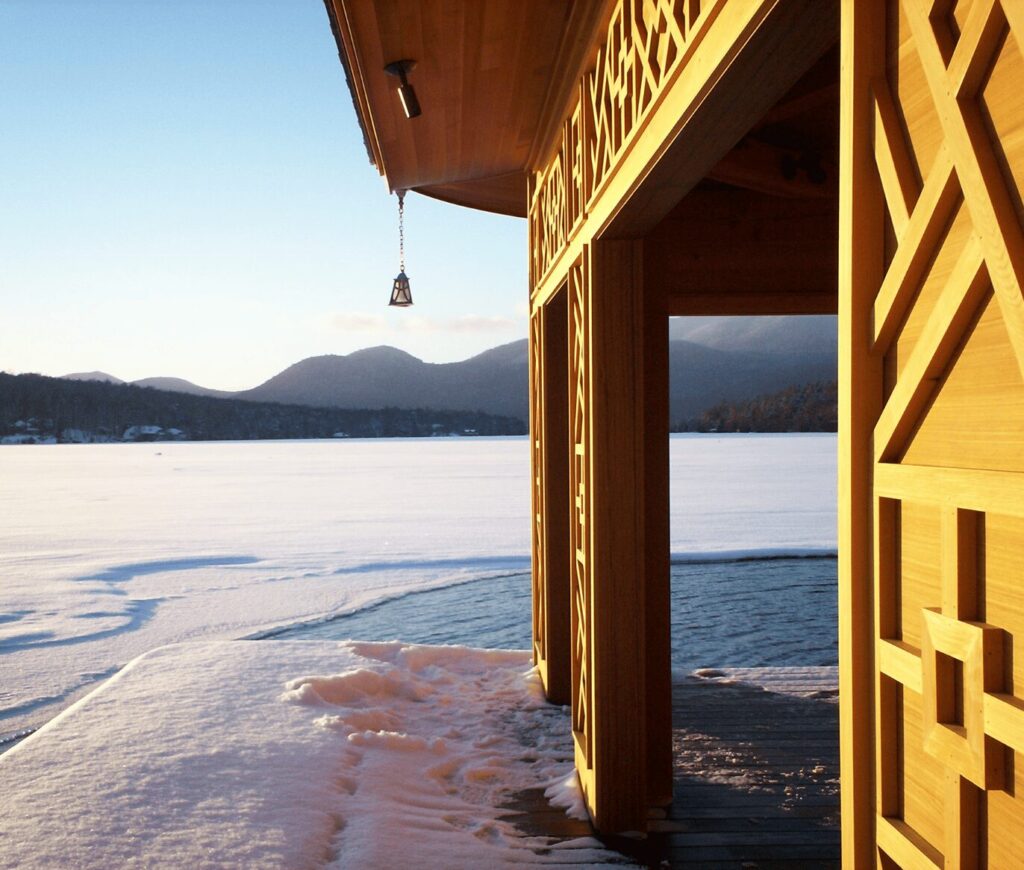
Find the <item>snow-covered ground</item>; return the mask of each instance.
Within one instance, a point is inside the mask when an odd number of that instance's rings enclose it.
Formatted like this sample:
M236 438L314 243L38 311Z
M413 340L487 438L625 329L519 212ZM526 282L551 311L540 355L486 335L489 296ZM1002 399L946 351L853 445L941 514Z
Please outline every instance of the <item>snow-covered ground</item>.
M0 735L43 722L97 681L148 650L177 641L237 638L285 624L341 613L414 590L529 568L529 476L526 438L5 446L0 457ZM835 437L830 435L738 436L673 436L672 441L672 548L676 559L705 555L835 551Z
M133 661L115 677L0 758L0 868L242 867L247 868L492 868L539 864L582 866L624 860L588 837L555 844L517 832L500 807L519 790L547 785L555 803L583 813L572 767L572 742L567 711L546 703L527 653L375 643L287 642L206 642L163 647Z

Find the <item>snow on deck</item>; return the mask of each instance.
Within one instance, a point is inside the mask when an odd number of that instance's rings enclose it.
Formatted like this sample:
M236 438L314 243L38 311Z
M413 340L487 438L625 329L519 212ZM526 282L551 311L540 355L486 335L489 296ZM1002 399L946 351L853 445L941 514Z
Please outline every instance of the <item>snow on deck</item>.
M710 681L718 685L747 685L768 692L802 698L831 698L838 701L838 690L839 670L837 666L779 666L775 667L739 667L703 668L692 672L691 676L706 681Z
M545 702L527 652L355 642L219 642L168 645L141 656L0 759L0 867L432 867L474 867L621 862L623 856L603 849L596 840L528 837L504 820L502 806L521 790L547 784L554 800L576 815L582 811L574 773L568 712Z

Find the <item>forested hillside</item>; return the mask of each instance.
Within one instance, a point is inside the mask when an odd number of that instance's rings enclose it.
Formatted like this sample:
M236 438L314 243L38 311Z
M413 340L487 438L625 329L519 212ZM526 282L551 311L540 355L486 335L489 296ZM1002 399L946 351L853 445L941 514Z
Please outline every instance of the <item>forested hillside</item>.
M376 410L321 408L216 398L99 381L79 381L28 374L16 376L0 372L0 440L11 441L232 440L287 438L323 438L342 434L357 437L423 436L469 432L484 435L507 435L526 434L526 421L470 411L383 408Z
M792 387L747 401L732 403L721 403L707 410L698 418L676 427L674 431L731 432L835 432L837 428L837 383L833 381L813 383Z

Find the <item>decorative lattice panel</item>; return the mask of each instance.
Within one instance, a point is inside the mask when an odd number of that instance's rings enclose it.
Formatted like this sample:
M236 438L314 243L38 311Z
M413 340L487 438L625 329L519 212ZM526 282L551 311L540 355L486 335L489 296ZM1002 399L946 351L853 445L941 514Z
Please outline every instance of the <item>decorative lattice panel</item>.
M1019 754L1024 748L1024 604L1021 594L1000 575L1000 563L1024 564L1024 540L997 531L1024 520L1024 242L1020 181L1024 176L1024 67L1019 48L1024 37L1024 5L1016 0L892 0L873 37L887 47L886 74L869 83L873 112L873 157L885 205L885 272L873 304L874 350L884 361L884 403L874 431L876 657L878 688L876 700L877 838L881 856L905 867L1010 866L1024 854L1024 785Z
M544 509L542 433L543 429L543 322L544 308L536 308L530 319L529 347L530 377L530 417L532 522L532 619L535 660L540 662L546 659L546 618L546 582L543 525Z
M590 534L589 449L590 377L588 326L590 290L585 261L580 260L570 271L568 287L570 340L569 345L571 445L570 484L572 496L571 537L572 541L571 606L573 731L587 766L592 763L591 747L592 743L592 653L589 629L590 623L591 578L589 572L592 549Z
M630 143L632 137L642 124L664 86L684 60L690 38L705 8L715 4L674 0L624 0L616 8L611 17L605 42L599 50L595 68L586 78L586 88L593 131L588 152L589 169L593 180L592 195L599 192L605 179Z
M566 245L568 225L566 184L562 150L560 150L544 170L535 177L536 191L529 218L531 259L531 283L535 286L548 271L553 261Z
M583 222L587 214L667 88L679 74L725 0L620 0L613 9L604 39L599 44L595 64L580 79L575 103L562 129L558 148L545 166L534 175L530 207L531 283L536 288Z

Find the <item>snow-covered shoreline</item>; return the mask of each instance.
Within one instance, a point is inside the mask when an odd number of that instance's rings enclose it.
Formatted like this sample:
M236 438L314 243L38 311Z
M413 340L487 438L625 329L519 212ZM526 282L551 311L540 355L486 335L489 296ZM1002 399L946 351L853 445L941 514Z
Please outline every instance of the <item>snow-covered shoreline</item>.
M544 837L518 830L509 809L523 792L543 788L550 803L575 818L586 818L574 769L569 710L546 703L528 651L370 642L282 641L264 644L223 641L167 645L142 655L0 759L0 868L218 867L277 868L452 868L623 865L630 862L592 837ZM673 679L748 688L805 699L836 700L837 669L832 667L702 669ZM763 790L760 767L740 769L732 750L708 753L707 734L701 745L679 762L690 774L749 792Z
M300 867L496 867L554 863L589 864L622 859L589 839L556 844L522 835L506 819L502 805L520 790L548 785L556 802L579 814L581 806L572 768L572 744L567 710L546 704L527 652L355 642L210 642L167 646L147 653L0 758L0 868L189 866Z

